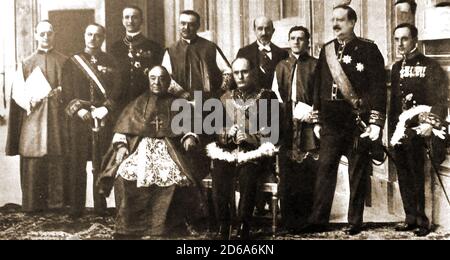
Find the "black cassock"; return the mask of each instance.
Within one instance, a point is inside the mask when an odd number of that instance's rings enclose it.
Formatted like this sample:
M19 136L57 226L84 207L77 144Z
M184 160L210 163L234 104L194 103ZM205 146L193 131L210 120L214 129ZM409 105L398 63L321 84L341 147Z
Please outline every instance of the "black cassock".
M63 111L60 102L60 95L56 91L34 109L30 115L11 98L11 101L6 149L6 156L13 156L20 155L20 166L22 197L22 209L26 212L32 212L50 209L62 209L66 203L65 196L65 188L63 157L63 137L64 133L62 125ZM62 67L68 58L54 50L46 52L38 51L23 61L22 66L24 80L27 80L36 68L40 68L46 79L54 91L61 85Z

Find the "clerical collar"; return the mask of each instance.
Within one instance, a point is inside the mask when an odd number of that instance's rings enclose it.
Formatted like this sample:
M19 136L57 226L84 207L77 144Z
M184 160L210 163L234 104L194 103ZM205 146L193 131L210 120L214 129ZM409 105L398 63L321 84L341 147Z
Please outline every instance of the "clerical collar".
M142 33L140 30L139 32L133 33L130 32L126 32L126 36L132 39L136 38L138 36Z
M101 49L95 49L95 50L93 49L85 48L84 52L87 54L91 55L92 56L98 55L101 51L99 50Z
M38 50L38 52L47 54L53 50L55 48L52 47L47 49L42 48L38 48L37 52Z
M273 51L271 49L271 42L269 42L269 43L265 45L258 40L257 39L257 43L259 50L264 50L264 49L269 52Z
M356 36L353 32L350 36L343 39L336 38L338 39L337 40L340 45L344 45L344 46L356 38Z
M291 52L291 57L295 59L295 60L299 60L301 61L307 58L309 55L307 51L305 51L300 54L296 54L291 51L290 54Z
M198 37L193 38L195 39L188 39L182 38L182 40L188 44L191 44L192 42L196 42L195 41Z

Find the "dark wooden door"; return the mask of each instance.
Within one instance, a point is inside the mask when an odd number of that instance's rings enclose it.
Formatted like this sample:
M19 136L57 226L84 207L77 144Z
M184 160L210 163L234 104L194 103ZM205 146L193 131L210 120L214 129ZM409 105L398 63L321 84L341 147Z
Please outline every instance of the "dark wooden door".
M95 10L72 10L50 11L49 14L49 19L54 25L56 34L55 43L55 49L67 55L71 55L84 49L85 46L84 41L84 32L86 27L90 24L95 22Z

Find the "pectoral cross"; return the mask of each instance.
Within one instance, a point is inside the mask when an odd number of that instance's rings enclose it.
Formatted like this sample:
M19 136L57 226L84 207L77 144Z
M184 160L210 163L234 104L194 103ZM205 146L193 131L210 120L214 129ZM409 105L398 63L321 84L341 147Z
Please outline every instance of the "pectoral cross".
M155 121L153 121L149 124L154 125L155 125L155 128L156 132L160 132L158 131L160 130L162 125L163 125L163 121L158 117L160 116L156 116L154 120Z

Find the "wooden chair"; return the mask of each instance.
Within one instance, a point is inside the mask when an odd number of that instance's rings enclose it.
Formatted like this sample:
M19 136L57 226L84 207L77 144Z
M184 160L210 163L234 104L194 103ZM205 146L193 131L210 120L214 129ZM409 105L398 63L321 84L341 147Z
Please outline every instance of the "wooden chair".
M266 193L270 193L272 196L271 204L272 216L272 237L275 238L277 233L278 225L277 216L278 218L278 212L279 206L278 208L280 198L279 197L279 178L280 170L279 159L279 155L276 155L276 165L275 170L276 168L277 183L271 183L267 182L262 184L258 186L259 191ZM210 227L214 226L213 222L215 221L214 205L212 203L211 196L212 192L212 188L213 182L211 176L206 177L208 178L203 179L202 184L208 195L208 204L210 216ZM238 205L234 205L237 207L231 210L236 211ZM211 167L213 167L213 162L211 162Z

